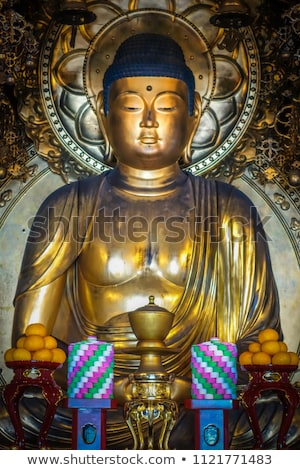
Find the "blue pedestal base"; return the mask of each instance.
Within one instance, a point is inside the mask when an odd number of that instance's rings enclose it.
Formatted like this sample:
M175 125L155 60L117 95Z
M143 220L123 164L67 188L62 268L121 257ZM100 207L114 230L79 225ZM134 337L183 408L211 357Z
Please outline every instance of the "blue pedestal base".
M228 429L228 413L230 409L238 408L239 404L238 400L203 400L190 399L185 401L185 408L195 410L195 449L208 450L225 450L229 448Z
M79 450L100 450L106 448L106 410L116 408L116 404L115 400L107 399L75 399L70 398L66 401L69 408L73 408L72 439L72 448Z

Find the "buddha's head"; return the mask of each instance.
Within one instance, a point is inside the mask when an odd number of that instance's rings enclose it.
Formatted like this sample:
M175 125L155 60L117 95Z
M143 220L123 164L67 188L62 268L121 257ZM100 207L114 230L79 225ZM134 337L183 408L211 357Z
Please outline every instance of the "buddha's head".
M189 163L191 143L199 123L200 115L200 98L195 89L195 80L192 72L185 62L184 55L180 46L170 37L157 34L145 34L133 35L123 42L117 51L113 62L106 71L103 81L103 90L98 97L97 108L100 126L105 139L109 157L114 154L117 160L137 168L152 170L168 166L176 162L182 157L184 164Z

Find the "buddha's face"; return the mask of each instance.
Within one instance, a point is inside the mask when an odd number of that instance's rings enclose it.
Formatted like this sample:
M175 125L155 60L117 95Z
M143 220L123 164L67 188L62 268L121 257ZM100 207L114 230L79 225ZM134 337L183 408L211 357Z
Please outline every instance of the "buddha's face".
M169 166L177 162L195 130L196 121L198 122L195 116L190 116L188 108L188 90L185 82L177 79L164 77L130 77L119 79L112 84L109 96L108 115L102 117L102 122L116 158L120 162L134 168L146 170L154 170Z

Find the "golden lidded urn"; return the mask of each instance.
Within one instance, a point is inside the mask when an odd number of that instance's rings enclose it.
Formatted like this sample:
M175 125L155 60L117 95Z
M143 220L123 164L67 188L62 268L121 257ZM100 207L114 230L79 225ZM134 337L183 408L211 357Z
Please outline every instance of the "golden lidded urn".
M173 377L168 374L162 364L161 356L170 352L166 346L164 340L168 334L172 326L174 314L158 306L154 302L154 296L149 296L149 303L145 306L129 313L129 320L134 333L138 340L135 353L141 356L140 365L136 373L132 374L132 379L141 382L145 381L155 383L170 381Z
M134 440L134 449L145 448L143 425L147 424L148 438L147 449L153 449L155 445L153 425L160 420L162 424L157 446L160 449L168 449L168 440L178 415L178 408L176 402L171 399L172 385L175 378L174 374L169 374L165 369L162 363L162 355L179 352L175 349L168 349L164 341L171 329L174 318L173 313L156 305L154 296L149 296L149 304L128 313L129 319L132 329L138 340L136 347L127 351L140 357L140 363L137 371L129 375L129 379L132 386L132 400L125 404L125 418Z

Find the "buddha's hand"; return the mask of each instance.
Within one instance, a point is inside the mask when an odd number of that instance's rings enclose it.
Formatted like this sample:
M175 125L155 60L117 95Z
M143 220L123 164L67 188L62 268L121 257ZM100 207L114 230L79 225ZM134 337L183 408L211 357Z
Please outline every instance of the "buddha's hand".
M183 403L185 399L191 398L191 380L185 377L176 377L171 387L171 399L175 401L179 404ZM119 405L124 405L124 403L132 400L132 387L133 385L130 381L128 377L120 377L115 379L114 384L114 397Z

